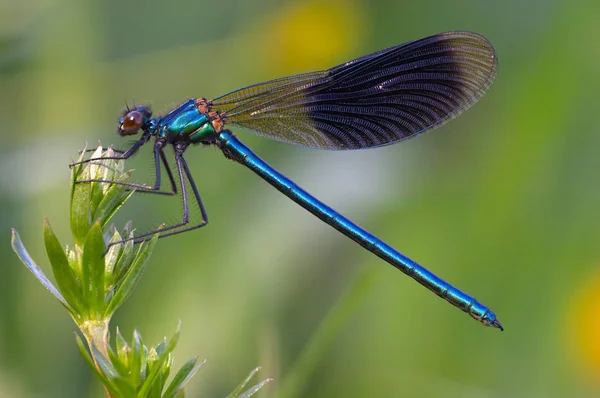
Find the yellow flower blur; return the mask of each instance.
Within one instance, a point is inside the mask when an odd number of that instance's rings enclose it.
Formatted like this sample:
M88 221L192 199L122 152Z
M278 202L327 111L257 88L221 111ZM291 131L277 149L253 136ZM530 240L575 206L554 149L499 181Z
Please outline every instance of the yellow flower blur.
M594 379L600 380L600 269L599 269L578 292L572 304L572 308L569 312L573 318L568 323L570 330L570 337L574 343L575 353L578 360L588 371Z
M356 4L348 0L331 0L321 1L310 0L289 5L277 11L268 23L270 26L264 30L270 33L267 39L267 64L273 66L279 74L289 74L320 69L326 69L346 60L361 55L361 45L369 35L370 31L367 20L364 16L364 11Z

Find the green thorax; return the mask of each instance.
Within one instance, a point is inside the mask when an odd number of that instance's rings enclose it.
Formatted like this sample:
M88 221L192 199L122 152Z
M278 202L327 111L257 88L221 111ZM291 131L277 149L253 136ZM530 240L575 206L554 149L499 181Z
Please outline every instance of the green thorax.
M157 131L159 136L165 138L171 142L173 141L186 140L192 143L196 143L209 140L217 135L215 130L208 115L199 111L195 100L191 99L178 107L162 118L160 120L157 125Z

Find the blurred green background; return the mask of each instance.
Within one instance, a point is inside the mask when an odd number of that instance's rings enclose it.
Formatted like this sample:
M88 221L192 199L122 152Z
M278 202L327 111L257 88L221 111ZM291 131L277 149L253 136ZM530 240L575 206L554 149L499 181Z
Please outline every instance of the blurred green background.
M313 375L302 383L301 397L597 397L600 391L600 123L598 117L600 84L599 1L482 1L219 0L139 1L0 1L0 233L2 261L0 268L0 397L100 397L104 394L74 345L74 323L19 261L9 247L10 227L16 227L35 260L50 274L42 241L42 218L48 216L61 240L68 243L68 163L87 142L126 147L129 142L116 136L116 120L125 102L149 103L158 114L193 96L214 97L245 85L294 73L326 68L372 51L447 30L472 30L487 36L498 50L500 73L490 91L472 110L436 131L405 143L374 150L339 153L308 150L265 140L240 131L239 136L262 157L307 190L447 280L491 306L507 330L503 333L485 328L302 210L247 170L223 158L219 150L192 147L186 154L211 218L208 228L160 241L140 286L113 321L128 336L137 327L150 345L173 332L179 319L183 322L182 338L175 354L179 364L196 355L209 360L189 386L188 396L223 397L254 367L262 364L261 376L276 378L259 396L274 398L293 371L297 358L334 303L360 277L373 278L371 289L315 364ZM174 198L153 198L146 195L136 198L119 215L145 226L176 219L182 205ZM144 180L152 166L148 150L134 160L136 178Z

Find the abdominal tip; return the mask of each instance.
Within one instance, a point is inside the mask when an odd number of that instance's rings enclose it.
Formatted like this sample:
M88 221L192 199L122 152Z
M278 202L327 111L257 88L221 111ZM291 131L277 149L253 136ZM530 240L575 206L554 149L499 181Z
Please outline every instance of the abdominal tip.
M490 326L492 326L496 328L500 329L500 331L504 331L504 329L501 323L497 319L490 323Z

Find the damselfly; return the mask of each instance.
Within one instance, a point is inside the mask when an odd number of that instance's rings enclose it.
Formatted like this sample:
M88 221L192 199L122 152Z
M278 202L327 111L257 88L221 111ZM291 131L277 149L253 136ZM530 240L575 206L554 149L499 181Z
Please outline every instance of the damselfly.
M503 329L494 313L487 307L443 280L315 198L263 161L225 127L232 126L240 127L260 136L305 147L335 150L363 149L388 145L430 130L457 116L476 102L492 84L497 72L497 60L494 49L487 39L475 33L458 31L442 33L375 52L326 70L295 75L249 86L213 99L195 98L188 100L164 116L154 118L148 106L138 106L124 111L119 121L118 134L124 137L141 133L138 142L114 159L127 159L153 137L156 178L154 185L127 184L139 191L168 194L175 194L180 185L184 211L182 222L134 237L137 244L158 233L163 237L203 227L208 223L208 216L183 154L191 144L214 145L221 149L225 157L246 166L270 184L311 213L485 325ZM191 226L186 179L202 216L200 222ZM166 146L173 146L178 184L163 153ZM161 191L161 163L169 178L172 191Z

